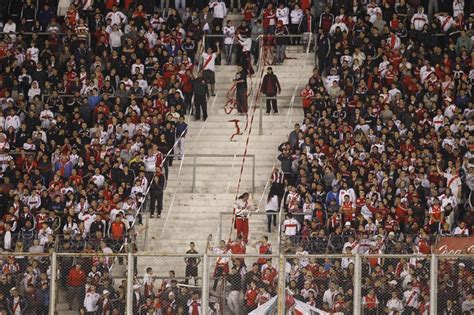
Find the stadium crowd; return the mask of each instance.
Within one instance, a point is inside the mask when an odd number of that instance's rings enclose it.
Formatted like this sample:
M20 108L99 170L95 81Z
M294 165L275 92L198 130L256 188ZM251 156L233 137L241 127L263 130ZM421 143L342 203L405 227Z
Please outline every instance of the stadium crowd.
M444 2L438 1L402 1L356 1L328 6L316 4L311 27L315 35L315 72L301 92L304 115L301 123L296 124L287 141L279 146L280 169L275 169L267 205L270 232L272 217L280 202L287 214L282 226L283 241L282 248L297 254L411 254L412 259L371 259L363 261L363 308L365 314L429 314L429 261L416 255L432 253L436 236L471 236L474 232L474 207L472 191L474 187L473 106L474 55L472 44L474 36L474 15L470 15L472 3L461 1ZM343 311L352 300L353 258L335 259L328 258L324 261L297 260L293 263L287 284L299 300L326 310ZM440 262L438 314L469 314L474 308L472 301L472 261L459 259Z
M16 252L14 256L4 256L1 263L0 312L6 310L12 314L46 314L49 307L49 289L45 286L50 275L49 259L17 255L23 252L40 254L54 251L70 253L111 253L120 251L125 244L134 242L141 217L137 210L150 211L150 217L160 217L168 172L174 158L182 158L187 127L186 118L192 111L193 88L202 86L202 76L194 72L199 57L198 46L203 34L219 29L226 14L225 4L217 1L211 3L176 1L180 6L175 8L164 0L155 8L155 1L106 1L10 0L5 21L1 22L0 57L0 243L3 252ZM76 259L62 257L59 262L61 286L67 290L70 308L88 314L124 314L126 288L112 281L109 273L115 260L106 258ZM174 306L169 310L163 307L163 314L183 313ZM141 208L149 188L151 197L146 207ZM142 303L141 296L133 307L137 313Z

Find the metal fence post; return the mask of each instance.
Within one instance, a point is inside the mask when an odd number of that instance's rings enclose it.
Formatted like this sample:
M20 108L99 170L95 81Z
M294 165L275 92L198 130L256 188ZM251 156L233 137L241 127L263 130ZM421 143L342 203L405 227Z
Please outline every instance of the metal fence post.
M192 193L196 192L195 191L196 181L196 170L197 158L198 157L194 156L193 161L193 171L192 188Z
M361 282L362 272L361 259L360 255L356 252L355 258L354 279L354 291L353 298L354 296L353 307L353 314L357 315L362 313L361 312Z
M223 223L222 225L223 219L223 213L220 213L219 216L219 226L218 241L222 240L222 231Z
M277 306L278 312L278 314L285 314L285 302L286 298L285 277L285 258L284 256L280 254L279 260L279 264L278 285L278 290L279 292L277 300L278 308Z
M438 265L438 257L434 254L431 255L430 266L430 314L437 314L437 291L438 277L437 278L438 271L437 273Z
M202 313L203 315L207 315L208 314L209 304L209 258L207 254L208 253L204 253L203 258L203 262L202 266L203 270L202 275Z
M126 306L126 314L128 315L132 315L133 313L133 264L133 256L131 252L129 252L127 256L127 285Z
M256 157L255 155L251 156L253 157L252 174L252 193L255 193L256 189L255 185L255 181L256 165L256 160L255 162Z
M262 106L263 100L263 96L259 103L259 135L263 135L263 104Z
M51 315L55 315L56 311L57 294L58 290L57 285L58 267L57 264L57 254L55 251L52 253L51 260L51 269L50 290L50 297L49 314Z

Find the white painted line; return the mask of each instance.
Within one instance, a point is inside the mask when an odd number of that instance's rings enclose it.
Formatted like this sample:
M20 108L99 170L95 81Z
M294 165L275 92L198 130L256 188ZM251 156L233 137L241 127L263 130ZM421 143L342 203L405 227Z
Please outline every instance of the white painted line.
M167 213L165 223L164 223L160 237L160 239L162 239L168 223L170 215L174 202L176 194L177 193L174 193L170 204L169 209Z
M176 195L176 191L173 195L169 208L168 213L167 211L165 222L162 229L160 237L160 239L162 238L165 232L173 207ZM180 166L178 171L178 175L175 181L179 181L181 174L185 157L186 157L186 149L180 162ZM196 136L190 143L192 143L196 142L198 138L201 134L208 120L204 121L197 135ZM216 95L211 105L211 109L213 107L216 101L218 94L216 91Z

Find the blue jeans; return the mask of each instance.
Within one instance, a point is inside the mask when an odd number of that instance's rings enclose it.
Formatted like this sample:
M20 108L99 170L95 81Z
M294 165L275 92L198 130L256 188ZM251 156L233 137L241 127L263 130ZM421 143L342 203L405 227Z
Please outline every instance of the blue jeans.
M226 56L226 61L229 66L232 62L232 58L233 44L225 44L224 47L225 52Z
M279 63L283 63L285 56L286 45L277 45L276 48L276 62Z

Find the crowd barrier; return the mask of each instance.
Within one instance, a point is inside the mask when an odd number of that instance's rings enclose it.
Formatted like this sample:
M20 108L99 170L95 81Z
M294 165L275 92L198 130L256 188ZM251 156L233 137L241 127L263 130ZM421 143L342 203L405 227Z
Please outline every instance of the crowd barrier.
M38 271L35 281L49 286L50 302L47 314L59 314L66 311L78 313L87 292L96 291L102 302L105 296L110 299L113 306L120 309L121 314L137 314L137 307L146 308L147 297L152 300L151 292L161 295L176 291L177 298L196 296L203 307L202 314L231 314L230 308L238 306L244 308L245 291L233 290L231 276L232 272L217 272L216 264L224 259L242 275L243 279L254 270L268 269L275 274L262 283L271 300L257 308L261 314L289 314L295 310L308 309L317 314L327 314L329 305L332 313L373 314L385 314L398 299L405 311L410 304L418 310L425 308L423 314L439 314L448 306L461 310L466 306L463 302L467 300L473 283L474 254L444 255L364 255L312 255L306 254L238 255L211 253L188 255L142 254L133 252L116 254L90 253L62 253L36 254L21 252L1 252L0 256L3 272L1 281L10 281L10 287L15 286L21 295L28 294L31 270ZM71 282L71 275L77 267L85 273L85 281L76 287ZM367 302L374 291L377 299L373 304ZM407 292L416 292L416 304ZM195 267L191 273L188 264ZM11 264L18 265L17 269L11 268ZM137 293L141 302L137 302Z

